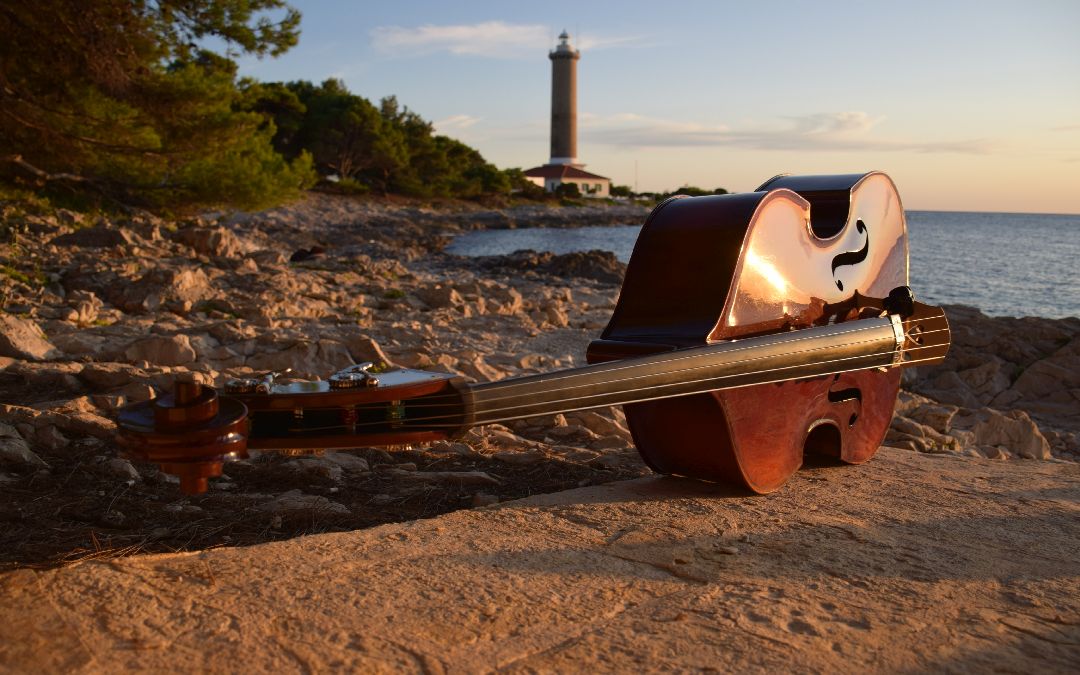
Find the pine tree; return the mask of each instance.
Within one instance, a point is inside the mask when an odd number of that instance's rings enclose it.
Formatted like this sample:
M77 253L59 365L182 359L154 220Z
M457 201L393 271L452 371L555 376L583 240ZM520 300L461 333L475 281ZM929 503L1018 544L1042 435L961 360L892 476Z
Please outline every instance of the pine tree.
M280 54L296 43L300 16L280 0L96 0L90 4L59 0L0 0L0 127L0 180L50 191L60 186L88 191L125 203L154 206L223 203L257 207L291 196L312 179L311 158L302 152L288 163L272 147L276 129L263 113L243 109L243 94L237 85L234 55L248 53L259 56ZM217 54L205 46L211 38L226 45L226 55Z

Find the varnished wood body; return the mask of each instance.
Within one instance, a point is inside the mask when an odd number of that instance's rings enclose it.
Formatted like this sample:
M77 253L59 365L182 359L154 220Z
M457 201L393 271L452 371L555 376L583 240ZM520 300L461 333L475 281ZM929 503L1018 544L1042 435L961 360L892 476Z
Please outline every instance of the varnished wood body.
M826 310L859 294L882 297L895 287L907 284L906 228L895 186L881 173L861 175L775 178L755 193L669 200L657 207L645 223L631 258L619 302L601 338L589 346L588 361L598 362L811 326L837 319ZM741 484L760 494L777 489L801 466L804 451L825 453L852 464L872 458L887 431L899 385L899 368L886 371L871 370L745 387L625 406L628 424L644 461L659 472ZM819 211L821 222L810 225Z

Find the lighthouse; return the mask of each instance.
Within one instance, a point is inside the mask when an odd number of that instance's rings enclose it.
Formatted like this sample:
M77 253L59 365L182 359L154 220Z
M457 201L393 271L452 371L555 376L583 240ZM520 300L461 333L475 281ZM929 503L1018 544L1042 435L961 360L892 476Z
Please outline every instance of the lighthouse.
M570 183L576 185L582 195L588 197L609 197L611 179L582 170L585 165L579 162L577 147L577 63L581 56L581 52L573 47L569 34L564 30L559 36L559 44L547 54L552 64L551 96L550 157L547 164L527 170L524 176L550 193L556 191L560 185Z
M552 64L551 124L550 139L550 165L577 165L577 120L576 116L577 96L577 62L580 58L580 52L571 46L569 34L564 30L559 37L560 42L557 47L548 53Z

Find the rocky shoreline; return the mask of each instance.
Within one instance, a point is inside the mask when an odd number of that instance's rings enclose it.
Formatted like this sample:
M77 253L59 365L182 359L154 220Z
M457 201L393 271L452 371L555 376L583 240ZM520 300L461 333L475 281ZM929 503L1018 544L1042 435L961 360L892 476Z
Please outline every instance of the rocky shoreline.
M625 266L601 251L561 256L531 252L475 260L441 253L451 235L471 229L640 222L648 211L641 207L516 207L496 210L458 204L436 208L313 195L298 205L257 213L172 221L144 215L113 221L64 211L32 216L4 207L0 225L10 242L4 250L0 331L0 566L47 565L82 557L256 543L308 532L353 529L552 491L646 475L617 408L557 416L476 429L460 440L389 452L377 448L297 458L266 454L229 465L205 497L181 497L168 475L115 456L113 413L124 403L145 400L181 372L195 371L208 381L289 368L299 377L324 377L354 362L371 360L453 372L482 381L582 364L585 347L607 323ZM944 365L907 374L888 442L914 451L993 459L1080 461L1080 319L991 318L970 307L948 307L955 345Z

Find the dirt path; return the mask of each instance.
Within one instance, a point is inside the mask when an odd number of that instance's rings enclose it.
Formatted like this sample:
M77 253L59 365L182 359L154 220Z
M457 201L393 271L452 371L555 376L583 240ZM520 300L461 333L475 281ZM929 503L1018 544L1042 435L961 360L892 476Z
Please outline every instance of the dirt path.
M0 669L18 672L219 671L314 672L343 669L366 672L590 671L688 670L942 672L967 671L1075 672L1080 659L1080 466L1073 463L1012 462L933 456L886 448L867 466L806 469L776 495L750 498L679 479L649 478L571 491L424 520L243 548L87 562L48 572L20 570L0 576L0 618L6 626L0 649Z

